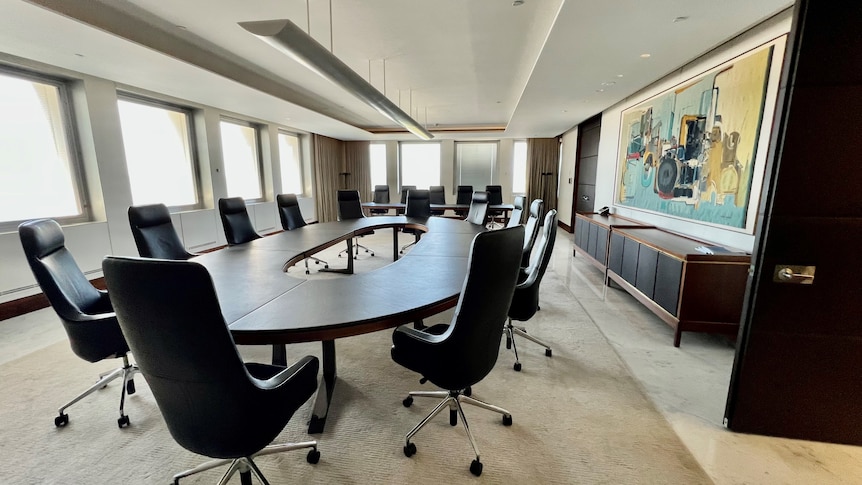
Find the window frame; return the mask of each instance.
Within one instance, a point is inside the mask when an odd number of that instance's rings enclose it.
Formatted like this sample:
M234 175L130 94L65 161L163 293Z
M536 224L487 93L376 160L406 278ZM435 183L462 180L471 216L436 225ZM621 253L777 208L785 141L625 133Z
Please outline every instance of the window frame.
M491 180L484 185L499 185L498 175L499 169L500 140L482 140L480 141L455 141L454 154L454 177L456 182L455 185L475 185L473 184L464 184L461 178L461 160L459 154L459 145L482 144L491 144L495 146L494 160L493 161L490 172Z
M305 181L306 177L302 155L303 154L302 145L302 135L285 129L277 128L276 143L279 144L279 158L278 162L279 166L279 174L282 193L287 193L284 186L284 174L282 168L282 156L279 137L283 135L295 137L297 141L297 162L299 169L299 175L300 177L299 184L301 191L295 194L299 197L305 197ZM260 139L258 139L258 143L260 143Z
M196 202L193 204L167 206L173 212L199 210L204 208L204 204L202 194L202 182L200 162L198 151L194 118L195 110L189 107L154 98L147 97L136 93L125 91L117 91L117 101L123 100L149 106L182 113L186 116L188 130L187 134L192 172L194 194Z
M383 151L384 175L384 179L382 184L376 184L374 180L371 181L372 188L376 185L388 185L389 175L388 171L387 146L385 142L369 142L369 175L373 174L373 170L371 165L374 160L372 156L371 157L372 148L376 146L382 147Z
M221 137L221 123L224 122L248 127L253 129L255 134L255 140L256 160L258 172L258 183L261 195L257 198L243 198L246 203L258 203L266 201L266 193L264 181L264 166L263 161L262 138L263 125L243 119L222 115L219 120L219 133ZM224 148L222 143L221 151L223 171L223 175L226 181L228 174L224 157ZM225 189L228 185L225 181ZM227 197L234 197L228 194Z
M436 184L429 184L429 187L433 185L439 185L442 181L442 171L443 165L441 157L442 157L442 143L438 141L436 142L429 142L425 141L421 142L411 141L398 141L398 183L399 193L404 184L403 177L404 172L403 167L404 160L403 151L403 146L408 145L436 145L438 148L438 180Z
M69 169L72 180L72 185L79 211L78 215L61 217L47 216L56 221L61 225L68 225L89 222L93 220L92 207L85 173L79 133L72 96L72 85L77 80L59 76L55 76L4 64L0 64L0 74L25 80L31 82L49 85L56 87L58 91L58 102L66 144ZM17 227L22 223L30 219L0 221L0 233L17 231Z

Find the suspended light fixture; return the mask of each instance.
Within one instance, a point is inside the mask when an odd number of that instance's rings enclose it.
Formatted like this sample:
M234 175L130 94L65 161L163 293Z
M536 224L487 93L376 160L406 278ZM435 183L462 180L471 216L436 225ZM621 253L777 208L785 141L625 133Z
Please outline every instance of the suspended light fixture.
M423 140L432 140L433 135L364 79L305 32L288 19L279 20L240 22L239 25L249 32L286 54L304 66L356 96L385 116Z

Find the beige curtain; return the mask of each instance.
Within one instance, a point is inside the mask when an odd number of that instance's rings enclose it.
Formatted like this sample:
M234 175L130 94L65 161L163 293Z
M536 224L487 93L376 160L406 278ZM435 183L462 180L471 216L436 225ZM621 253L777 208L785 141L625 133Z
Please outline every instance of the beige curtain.
M370 201L372 197L372 191L370 177L370 154L369 150L370 142L366 141L350 141L344 142L345 150L345 160L344 171L347 175L342 178L346 186L343 188L358 190L362 201Z
M337 190L342 187L342 181L344 169L344 142L317 134L313 134L312 138L314 173L314 190L318 222L337 221Z
M560 153L560 142L558 138L534 138L527 140L527 152L528 180L527 195L528 203L538 198L543 199L545 212L556 208L557 195L558 172Z

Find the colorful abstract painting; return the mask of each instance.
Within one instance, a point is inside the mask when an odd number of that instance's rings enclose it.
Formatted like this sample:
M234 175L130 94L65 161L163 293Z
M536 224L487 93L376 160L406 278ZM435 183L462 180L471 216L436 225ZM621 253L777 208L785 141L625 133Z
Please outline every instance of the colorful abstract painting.
M751 198L752 178L756 170L755 163L762 124L773 49L772 44L754 51L673 88L622 112L616 195L616 204L702 222L737 228L746 228Z

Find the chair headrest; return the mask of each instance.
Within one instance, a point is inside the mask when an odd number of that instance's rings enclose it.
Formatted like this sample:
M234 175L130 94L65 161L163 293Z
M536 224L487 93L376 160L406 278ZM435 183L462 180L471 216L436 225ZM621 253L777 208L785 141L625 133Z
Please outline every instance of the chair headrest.
M159 225L172 222L168 208L163 204L150 204L152 205L131 206L128 210L129 219L131 224L137 227L142 228Z
M534 199L530 206L530 217L534 217L536 218L540 217L543 207L543 199Z
M428 199L430 196L430 191L428 190L414 189L410 189L407 193L408 201L413 200Z
M360 200L359 193L357 190L339 190L337 193L337 201L347 201Z
M28 257L40 259L64 247L65 238L61 228L56 221L49 219L42 219L38 220L28 221L19 225L18 230L23 248Z
M281 207L294 206L298 205L297 195L293 194L280 194L276 196L277 206Z
M472 202L477 203L488 203L488 200L489 196L487 192L483 191L475 191L472 195Z
M223 213L227 214L231 214L243 212L247 211L245 203L243 197L233 197L231 198L223 198L219 199L219 210Z
M379 192L385 191L388 192L389 190L389 186L387 185L375 185L374 190L374 191Z
M514 209L519 210L523 210L526 199L526 197L522 196L517 196L514 198L513 205Z

